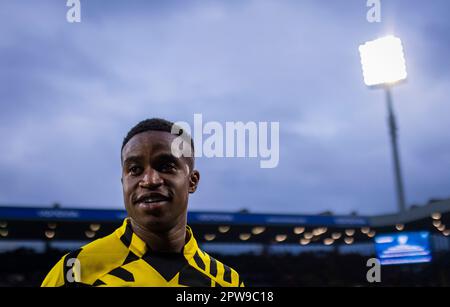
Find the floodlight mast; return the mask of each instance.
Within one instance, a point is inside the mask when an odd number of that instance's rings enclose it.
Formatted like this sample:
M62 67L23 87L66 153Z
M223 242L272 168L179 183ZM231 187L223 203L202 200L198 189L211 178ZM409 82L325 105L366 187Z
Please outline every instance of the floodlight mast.
M406 208L405 201L404 188L400 163L400 159L398 147L398 138L397 131L398 131L394 112L392 99L391 86L389 85L385 87L387 110L388 108L388 122L390 133L391 145L394 164L394 168L396 187L398 208L400 213L405 212Z
M394 166L395 181L397 197L397 202L399 213L403 213L406 209L404 187L402 177L398 145L398 132L393 106L391 88L399 82L406 80L407 76L405 60L403 52L403 47L400 39L391 35L363 44L359 48L364 80L365 84L370 88L382 88L385 90L386 102L388 113L388 122Z

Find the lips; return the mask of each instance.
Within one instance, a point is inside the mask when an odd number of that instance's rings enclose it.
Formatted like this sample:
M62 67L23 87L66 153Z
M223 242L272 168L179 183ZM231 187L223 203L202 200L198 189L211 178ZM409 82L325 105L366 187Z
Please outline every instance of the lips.
M160 193L145 193L147 194L140 195L134 202L134 204L152 204L165 202L170 200L170 197Z

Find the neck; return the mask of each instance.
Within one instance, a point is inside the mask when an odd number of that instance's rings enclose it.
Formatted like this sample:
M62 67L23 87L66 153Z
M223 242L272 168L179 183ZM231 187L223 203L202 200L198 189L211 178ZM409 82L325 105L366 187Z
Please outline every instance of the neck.
M186 235L186 219L175 224L175 226L171 228L166 231L154 231L144 227L140 225L134 220L130 218L132 228L134 233L144 241L153 251L162 252L168 252L177 253L182 252L184 246L187 240Z

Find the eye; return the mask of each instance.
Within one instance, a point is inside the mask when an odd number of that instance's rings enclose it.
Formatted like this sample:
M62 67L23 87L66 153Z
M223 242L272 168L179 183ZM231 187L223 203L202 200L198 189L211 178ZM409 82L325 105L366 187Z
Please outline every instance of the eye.
M138 166L132 166L129 169L129 173L130 171L131 175L135 176L140 174L142 172L142 168Z
M166 163L162 163L161 167L161 171L164 172L172 172L176 171L176 164L172 162L164 162Z

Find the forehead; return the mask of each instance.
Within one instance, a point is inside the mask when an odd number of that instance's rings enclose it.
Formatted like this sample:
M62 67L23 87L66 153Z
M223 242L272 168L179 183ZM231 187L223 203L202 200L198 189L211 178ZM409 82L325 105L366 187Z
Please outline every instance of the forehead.
M138 154L141 155L149 155L158 152L164 152L171 153L171 145L176 136L168 132L162 131L147 131L138 134L132 137L128 142L123 149L122 154L124 159L129 156Z

